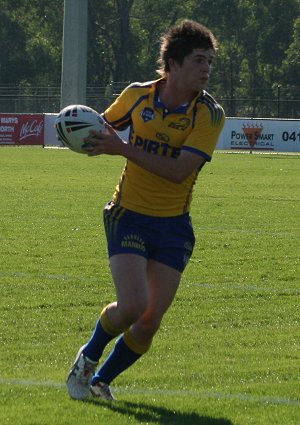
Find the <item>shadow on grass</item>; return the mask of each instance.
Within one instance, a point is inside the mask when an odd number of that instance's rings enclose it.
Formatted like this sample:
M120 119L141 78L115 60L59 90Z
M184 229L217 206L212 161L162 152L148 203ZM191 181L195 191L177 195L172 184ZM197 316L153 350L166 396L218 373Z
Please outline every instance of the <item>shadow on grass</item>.
M189 412L191 413L177 411L176 409L168 409L163 407L155 406L143 403L123 402L117 402L113 403L102 401L90 400L87 402L100 406L108 408L117 413L135 417L140 423L158 423L164 425L233 425L232 421L222 418L213 418L200 415L194 412Z

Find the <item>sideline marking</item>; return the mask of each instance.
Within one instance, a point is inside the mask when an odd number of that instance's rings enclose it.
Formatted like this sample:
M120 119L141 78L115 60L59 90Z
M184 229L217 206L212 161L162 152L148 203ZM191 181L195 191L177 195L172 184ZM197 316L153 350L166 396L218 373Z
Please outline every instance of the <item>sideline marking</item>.
M254 402L266 404L287 405L291 405L300 406L300 400L289 399L273 396L256 396L248 394L239 393L235 394L216 392L204 392L193 390L166 390L154 389L132 388L126 387L113 388L114 392L122 394L122 393L151 395L176 396L185 396L199 398L201 397L217 399L225 399L238 400L248 402ZM50 381L33 381L31 380L0 378L0 384L20 386L38 386L51 388L64 389L66 384Z
M223 282L222 285L213 284L208 282L185 282L181 283L187 287L191 286L195 286L207 288L214 290L240 290L252 292L262 292L260 291L266 292L282 294L289 294L291 293L296 296L300 295L300 290L296 288L277 288L265 286L258 286L250 283L246 285L228 282L225 286ZM101 279L94 277L87 277L67 275L45 274L37 273L39 274L24 272L0 272L0 277L26 278L43 279L54 280L71 281L92 282L101 283ZM193 262L193 259L190 260Z
M0 277L9 277L24 278L28 278L28 277L41 279L58 280L71 280L91 282L99 282L100 278L74 276L70 275L50 274L46 274L38 273L38 274L26 272L0 272Z
M288 294L299 296L300 294L300 290L296 288L277 288L265 286L266 287L259 286L252 284L245 285L229 282L226 284L219 285L207 283L197 282L185 283L187 287L191 286L195 286L218 290L241 290L249 292L265 292L279 294L279 295Z

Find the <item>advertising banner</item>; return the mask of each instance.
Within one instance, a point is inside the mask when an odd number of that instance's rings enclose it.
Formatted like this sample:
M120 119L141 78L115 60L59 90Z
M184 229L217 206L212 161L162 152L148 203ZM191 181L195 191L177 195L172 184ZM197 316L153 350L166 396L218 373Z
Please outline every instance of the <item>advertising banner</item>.
M217 148L219 150L236 150L270 152L300 152L300 120L294 119L269 119L235 118L227 117L224 128L220 136ZM0 112L0 144L38 144L46 146L63 146L57 137L54 124L57 114L1 114ZM128 130L120 133L122 138L128 140Z
M279 152L300 152L300 120L261 119L233 118L227 118L217 149L232 150L270 151Z
M44 145L44 114L6 114L0 113L0 145Z

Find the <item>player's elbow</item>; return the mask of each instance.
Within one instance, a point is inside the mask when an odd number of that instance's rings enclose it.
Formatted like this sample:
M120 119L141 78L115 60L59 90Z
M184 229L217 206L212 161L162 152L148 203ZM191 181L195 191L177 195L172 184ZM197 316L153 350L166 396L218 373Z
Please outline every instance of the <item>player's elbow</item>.
M183 181L191 174L185 171L187 170L185 170L178 169L172 173L169 177L168 180L169 180L174 183L179 184L183 183Z
M177 175L173 177L172 182L178 184L184 183L182 182L186 179L184 178L183 178L180 176Z
M205 163L204 158L198 156L193 154L188 154L184 153L172 164L173 166L169 170L169 180L173 182L178 184L182 184L187 178L196 173L199 172Z

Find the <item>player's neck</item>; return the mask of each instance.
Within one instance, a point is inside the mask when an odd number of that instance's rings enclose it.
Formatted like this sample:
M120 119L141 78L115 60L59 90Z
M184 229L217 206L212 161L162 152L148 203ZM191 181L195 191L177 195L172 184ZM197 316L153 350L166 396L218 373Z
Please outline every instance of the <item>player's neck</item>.
M192 101L192 99L199 93L192 91L194 92L187 92L185 88L181 87L176 81L172 81L168 79L160 82L158 89L160 99L163 103L170 111L174 110L182 105L186 104Z

